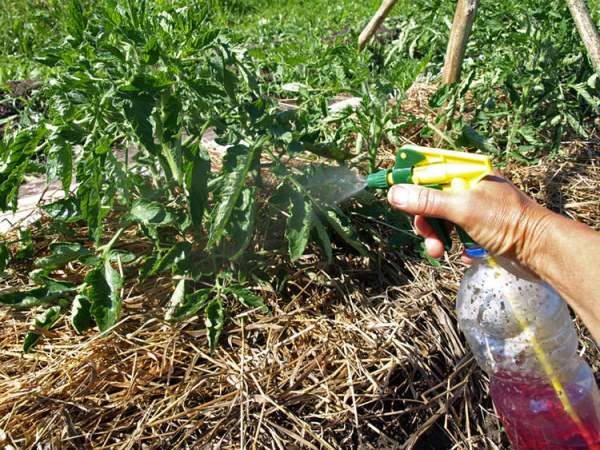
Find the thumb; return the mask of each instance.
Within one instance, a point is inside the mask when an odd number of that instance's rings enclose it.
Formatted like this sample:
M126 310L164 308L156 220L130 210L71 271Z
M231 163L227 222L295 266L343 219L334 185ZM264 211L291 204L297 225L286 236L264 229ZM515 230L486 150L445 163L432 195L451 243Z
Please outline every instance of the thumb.
M459 211L460 203L456 195L438 190L417 185L403 184L391 186L388 192L388 202L395 208L412 215L420 215L445 219L454 222L457 217L460 217Z

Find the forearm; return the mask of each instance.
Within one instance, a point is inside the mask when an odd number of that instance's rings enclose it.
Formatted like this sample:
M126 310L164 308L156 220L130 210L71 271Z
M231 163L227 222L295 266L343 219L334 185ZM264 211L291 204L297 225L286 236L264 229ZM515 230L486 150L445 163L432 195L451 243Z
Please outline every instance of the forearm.
M600 344L600 266L599 262L600 246L600 234L584 224L578 223L556 214L552 214L545 217L542 224L539 228L537 237L533 239L532 248L527 256L527 265L544 280L554 287L582 320L598 344Z

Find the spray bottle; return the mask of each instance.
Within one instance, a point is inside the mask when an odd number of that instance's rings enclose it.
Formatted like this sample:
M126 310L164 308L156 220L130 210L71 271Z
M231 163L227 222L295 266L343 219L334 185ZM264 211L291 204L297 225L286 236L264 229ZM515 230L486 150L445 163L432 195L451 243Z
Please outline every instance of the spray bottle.
M456 309L459 324L478 363L490 376L490 394L514 449L523 450L593 449L600 450L600 394L591 369L577 353L577 339L567 306L555 290L519 264L502 257L490 255L473 241L463 230L457 229L460 238L465 246L465 253L475 260L466 273L459 290ZM493 170L488 156L414 146L404 146L397 153L395 167L370 174L366 180L370 189L387 189L393 184L410 183L453 192L472 188ZM447 251L451 248L452 241L441 220L431 218L427 220L442 240Z

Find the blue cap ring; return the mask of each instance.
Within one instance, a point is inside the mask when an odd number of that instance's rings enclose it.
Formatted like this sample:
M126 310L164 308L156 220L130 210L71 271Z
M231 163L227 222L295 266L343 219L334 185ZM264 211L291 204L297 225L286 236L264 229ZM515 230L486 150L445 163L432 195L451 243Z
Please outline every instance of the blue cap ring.
M488 253L484 248L477 246L478 247L465 248L465 254L469 257L475 259L487 257Z

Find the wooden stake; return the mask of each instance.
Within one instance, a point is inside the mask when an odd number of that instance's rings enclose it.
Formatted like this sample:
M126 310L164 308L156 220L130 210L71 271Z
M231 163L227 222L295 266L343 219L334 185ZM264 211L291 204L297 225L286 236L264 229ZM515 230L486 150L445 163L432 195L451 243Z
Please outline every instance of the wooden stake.
M364 47L370 40L387 16L392 8L398 0L384 0L375 14L361 33L359 37L359 50L362 50Z
M589 57L596 72L600 75L600 36L590 15L589 9L587 7L585 0L567 0L568 6L582 40L587 50Z
M474 20L479 3L479 0L458 0L457 6L447 49L443 71L443 84L453 83L459 80L463 61L468 40Z

